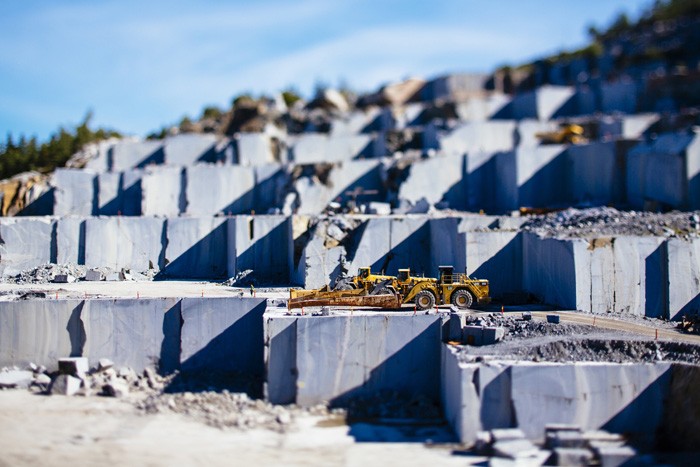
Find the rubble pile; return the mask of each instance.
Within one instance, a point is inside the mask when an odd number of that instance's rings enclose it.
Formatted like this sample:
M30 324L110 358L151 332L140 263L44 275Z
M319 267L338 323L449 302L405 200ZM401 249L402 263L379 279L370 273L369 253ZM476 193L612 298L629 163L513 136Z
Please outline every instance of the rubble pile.
M590 465L625 465L632 462L636 465L649 465L653 464L650 458L639 455L633 447L629 446L623 436L602 430L582 430L580 426L565 424L550 424L545 427L545 441L542 448L526 438L521 430L514 428L503 428L479 432L473 449L476 454L493 457L489 465L495 464L495 458L504 461L526 465L585 466Z
M151 269L142 272L138 272L125 268L117 270L108 267L90 268L84 265L76 264L59 264L49 263L22 271L15 275L3 276L0 280L1 282L18 284L44 284L52 282L63 283L69 283L77 281L144 281L153 280L159 271Z
M528 216L527 220L522 224L522 230L535 232L546 237L564 237L573 238L578 237L625 236L649 236L690 238L700 236L700 211L659 213L643 211L621 211L612 207L598 207L583 209L570 208L565 210L538 216Z

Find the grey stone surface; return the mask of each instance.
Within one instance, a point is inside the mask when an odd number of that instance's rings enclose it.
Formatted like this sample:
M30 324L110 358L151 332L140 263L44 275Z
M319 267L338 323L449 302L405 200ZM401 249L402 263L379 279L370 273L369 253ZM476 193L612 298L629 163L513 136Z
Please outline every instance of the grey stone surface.
M217 213L232 214L249 213L254 207L255 172L252 167L234 166L197 165L187 168L186 196L187 200L187 214L194 216L200 216L213 215Z
M89 267L99 268L108 267L114 270L125 268L141 272L152 268L159 269L161 265L161 255L163 251L163 241L165 237L164 226L164 220L160 218L145 217L141 218L127 217L95 217L86 220L85 264Z
M192 165L198 162L216 162L217 156L216 146L218 139L214 134L180 134L179 135L166 137L163 143L164 163L169 165L178 166L185 166Z
M651 142L642 142L629 151L627 159L627 200L634 208L655 208L700 209L700 138L696 132L691 134L663 133Z
M142 371L149 366L157 365L162 373L166 373L179 367L180 339L180 305L178 299L170 298L159 299L96 299L85 301L82 314L86 338L83 353L89 360L91 366L96 366L100 358L108 358L119 365L128 366L137 371Z
M509 231L497 231L493 232L466 232L466 272L472 277L488 279L492 296L500 297L507 293L519 292L523 290L522 281L523 270L522 233Z
M614 432L646 436L654 434L661 424L670 382L671 364L664 363L648 364L577 363L571 364L490 362L486 364L460 363L452 346L442 345L442 403L446 420L452 426L461 442L469 443L475 441L477 432L485 428L505 428L518 426L529 439L540 440L547 425L553 423L576 424L585 429L604 429Z
M679 321L684 314L696 312L700 309L700 238L687 240L672 238L667 240L668 261L667 265L668 277L668 318Z
M585 429L604 427L610 431L621 432L653 433L661 423L665 396L668 391L671 365L662 363L652 364L635 364L578 363L574 364L549 364L531 365L523 364L511 366L513 407L520 428L531 438L541 437L546 424L554 422L579 424Z
M494 455L510 459L521 459L535 457L539 453L539 449L532 444L532 442L526 439L513 439L495 442L492 447Z
M382 194L384 190L380 170L380 163L374 160L351 160L336 165L332 168L327 182L323 183L310 177L302 177L294 182L294 188L299 196L297 213L314 215L320 213L332 201L347 201L352 198L347 192L359 188L365 190L377 190L380 194L362 197L360 201L365 202L383 199Z
M326 162L337 162L346 161L362 157L377 157L383 155L378 153L377 149L371 136L363 134L349 135L328 135L317 133L308 133L297 136L292 147L293 159L296 164L312 164Z
M285 284L289 282L290 276L293 269L293 257L294 251L292 235L292 222L290 217L282 216L264 215L266 216L237 216L228 219L226 230L228 242L227 273L230 278L243 270L252 269L255 280L261 283Z
M109 161L108 166L110 171L118 172L134 168L142 168L154 164L162 164L164 159L163 154L163 143L160 141L120 141L110 149L108 159Z
M286 162L286 155L281 160L277 160L273 151L271 136L263 133L240 133L235 138L237 161L239 165L250 166L268 164L276 162Z
M106 172L97 175L97 205L95 214L104 215L116 215L121 212L121 199L122 173L118 172Z
M319 288L326 284L332 284L334 279L340 274L340 259L345 257L347 252L343 246L328 248L324 247L324 239L315 237L308 241L305 245L300 256L298 263L295 263L293 278L294 283L308 289L315 288Z
M412 395L421 394L431 398L437 398L439 387L439 348L434 344L440 340L440 320L438 316L383 315L300 317L296 318L296 366L298 373L296 384L296 403L307 406L326 401L342 404L353 398L373 395L380 390L393 390ZM291 394L292 388L282 391L279 381L273 380L280 377L289 384L289 377L282 371L278 374L268 374L268 385L276 385L278 393ZM275 358L289 358L283 353L278 357L270 348L268 369ZM286 360L277 367L283 369L289 365Z
M72 396L78 393L81 387L82 382L81 379L67 374L58 374L49 387L49 393L53 395L59 395Z
M519 120L516 130L517 138L517 147L532 147L541 145L541 140L537 136L538 133L554 132L560 129L559 124L555 121L544 121L529 119Z
M60 216L74 215L85 216L93 215L96 211L96 207L97 193L95 192L96 186L96 174L90 171L84 170L57 168L52 176L52 184L54 188L54 205L53 214Z
M433 149L441 149L445 154L462 155L471 152L485 152L508 151L514 149L515 145L515 134L516 126L515 122L509 121L487 121L485 122L467 122L458 126L448 134L439 136L439 148ZM431 147L427 147L424 149L431 149Z
M183 298L181 302L182 324L180 363L183 371L193 371L240 372L250 376L264 376L263 346L264 342L263 318L266 302L263 298Z
M20 370L12 370L8 371L0 371L0 388L12 388L25 389L29 387L34 379L32 371Z
M583 145L573 145L568 148L568 155L571 165L571 203L590 203L594 205L604 205L623 202L625 197L625 161L624 154L619 154L615 143L610 142L606 143L594 143Z
M50 262L55 258L51 248L55 221L47 217L23 218L2 217L0 221L0 237L2 241L0 245L0 275L15 275L24 270L39 266Z
M456 113L460 120L465 121L482 121L489 120L495 116L510 103L512 98L506 94L494 94L483 96L474 96L467 99L466 101L457 103L456 108Z
M605 82L600 85L600 103L602 112L606 113L619 112L630 114L635 113L637 109L637 88L634 82L630 81Z
M171 218L166 220L166 227L167 245L165 249L165 266L162 273L169 277L196 278L221 278L227 275L227 245L226 218L200 217L202 218Z
M560 447L553 450L553 464L559 466L583 466L590 465L593 460L593 452L588 449L580 448L564 448Z
M177 167L158 166L145 169L141 179L141 189L142 193L141 206L141 213L145 216L167 216L174 217L184 212L186 208L185 183L189 189L189 181L186 177L184 169ZM205 196L217 187L211 185L201 196Z
M85 246L85 218L73 217L63 217L56 220L56 262L59 264L84 264Z
M636 456L636 452L631 446L597 446L594 450L595 454L599 461L602 467L616 467L624 465Z
M31 300L33 301L4 302L0 308L0 366L24 366L31 362L44 366L51 371L57 369L59 358L72 355L81 355L85 337L85 332L81 318L83 304L82 300Z
M101 281L103 280L103 276L102 274L99 270L95 269L89 269L86 273L85 280L88 281Z
M297 390L296 379L297 332L296 327L297 317L285 316L275 313L266 313L264 317L265 345L264 359L267 378L265 384L265 396L268 401L274 404L291 404L295 402Z
M53 281L55 283L72 283L76 281L76 279L73 275L69 274L58 274L54 276Z
M484 345L492 345L502 340L505 335L505 329L501 327L473 326L464 326L462 332L462 341L469 345L481 346Z
M122 215L129 216L137 216L142 215L142 198L143 196L142 181L144 170L140 169L133 169L122 172L120 191L118 200L118 204L122 211Z
M399 199L406 200L415 203L423 198L433 205L444 200L448 203L450 208L463 210L467 209L465 192L466 188L462 183L466 175L466 163L463 155L455 155L439 156L412 163L407 178L400 186L398 195Z
M512 107L513 117L518 120L525 119L535 119L545 121L557 116L566 115L571 113L566 105L573 99L575 92L572 88L564 86L556 86L546 85L539 87L535 90L519 94L514 97L512 103Z

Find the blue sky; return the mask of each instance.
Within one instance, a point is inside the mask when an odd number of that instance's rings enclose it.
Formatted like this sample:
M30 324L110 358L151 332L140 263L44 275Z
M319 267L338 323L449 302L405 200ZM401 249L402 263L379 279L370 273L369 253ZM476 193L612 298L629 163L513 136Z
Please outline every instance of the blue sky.
M381 84L412 76L428 78L451 72L488 71L503 63L515 63L585 44L587 25L607 25L622 11L634 16L650 3L642 0L481 0L411 1L407 0L287 1L278 0L242 1L205 0L195 1L104 0L0 1L0 136L26 134L45 139L60 126L76 125L90 109L94 112L93 126L104 126L141 137L186 115L196 117L206 105L230 106L231 98L243 92L273 93L291 86L308 96L319 81L332 86L342 82L359 91L375 90Z

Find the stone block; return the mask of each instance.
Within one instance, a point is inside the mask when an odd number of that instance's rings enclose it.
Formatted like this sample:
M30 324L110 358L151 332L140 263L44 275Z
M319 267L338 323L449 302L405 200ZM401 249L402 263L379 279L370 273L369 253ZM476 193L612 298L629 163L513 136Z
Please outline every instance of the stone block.
M692 239L668 238L667 243L668 299L668 318L674 320L680 320L684 314L697 312L700 308L700 239L696 238Z
M519 94L514 97L512 103L512 110L513 116L516 120L529 119L534 119L544 121L550 120L555 117L571 115L575 110L570 103L574 100L575 92L573 88L565 86L557 86L545 85L537 88L537 89Z
M89 372L90 368L87 357L65 357L58 359L58 369L60 373L81 378Z
M76 279L75 277L69 274L58 274L54 276L53 281L55 283L73 283L77 280Z
M327 181L322 182L316 177L305 176L301 177L294 182L294 187L298 195L296 214L320 214L332 200L342 204L352 200L352 192L357 189L362 190L377 190L377 195L365 195L360 198L360 202L369 202L373 200L383 200L385 191L380 170L380 163L374 160L351 160L333 166L328 177Z
M180 135L166 137L163 143L163 147L164 163L169 165L178 166L187 166L202 162L207 162L212 163L217 161L217 150L216 148L218 139L216 135L210 134L178 134Z
M450 208L457 210L466 210L466 188L463 184L466 174L466 164L464 155L452 155L442 156L438 155L432 158L421 160L410 165L408 176L400 186L398 195L399 199L409 201L414 204L422 198L426 199L430 204L434 205L440 202L446 202Z
M639 316L658 317L665 316L664 311L666 307L664 300L665 293L666 259L666 251L663 238L657 237L630 237L623 236L615 238L614 245L614 271L612 275L607 275L604 279L614 281L614 312Z
M233 214L249 213L254 206L255 173L253 168L240 166L228 166L198 165L187 168L187 181L186 185L187 201L186 213L193 216L205 216L214 215L218 213Z
M510 96L503 94L489 94L485 96L474 96L469 98L465 101L456 104L456 113L459 120L464 121L483 121L490 120L504 110L512 100Z
M96 182L97 188L97 206L95 214L102 215L118 215L122 210L121 202L122 180L123 176L121 172L108 172L98 174Z
M69 169L57 168L52 176L52 185L54 188L54 215L61 216L75 215L82 216L88 216L93 215L96 211L96 203L97 199L96 186L96 174L87 170Z
M120 141L110 148L108 159L108 166L110 171L117 172L135 168L143 168L150 165L159 165L164 163L163 143L160 141Z
M227 235L225 218L201 217L203 218L171 218L166 220L166 227L167 243L165 249L165 256L163 274L169 277L196 278L221 278L227 275Z
M293 404L296 400L297 387L296 382L297 375L296 362L297 344L296 339L297 333L296 328L297 318L274 313L266 313L264 317L265 347L264 357L266 369L265 397L272 404Z
M501 327L471 326L465 326L463 329L463 337L462 341L469 345L479 346L486 345L492 345L502 340L505 335L505 329Z
M2 241L0 245L0 275L6 276L18 274L22 271L52 262L54 255L52 251L52 241L56 222L52 219L39 217L35 218L9 217L0 218L0 237Z
M587 309L583 306L590 306L590 281L577 280L587 274L578 275L579 270L590 271L590 264L585 264L590 256L587 249L589 245L587 241L579 239L574 240L550 238L540 238L535 234L527 232L523 234L523 263L528 265L523 271L523 281L524 289L536 295L541 300L546 303L558 306L562 309Z
M103 280L103 276L101 272L99 270L95 269L90 269L86 271L85 281L101 281Z
M636 452L631 446L599 446L594 449L595 454L602 467L616 467L625 465L636 456Z
M635 83L631 81L605 82L600 85L600 99L601 111L604 113L620 112L630 114L636 113L637 107L637 88Z
M493 454L498 457L502 457L510 459L521 459L534 457L538 455L539 449L532 444L532 442L526 439L514 439L510 440L498 441L492 445Z
M178 167L152 167L145 170L142 176L141 181L142 200L141 201L141 213L145 216L166 216L175 217L186 211L187 201L184 188L186 184L189 191L189 179L186 178L185 169ZM218 187L213 184L208 192Z
M497 121L478 122L467 122L458 126L447 135L438 135L439 147L426 147L423 149L441 149L445 154L452 155L463 155L472 152L486 152L509 151L515 148L515 137L516 123L511 121Z
M82 383L81 379L67 374L58 374L49 387L49 393L53 395L59 395L72 396L78 393L81 387Z
M180 342L180 306L179 299L171 298L158 299L94 299L85 302L82 315L86 336L83 355L88 358L91 366L96 366L100 358L108 358L118 365L128 366L139 372L150 366L157 366L163 374L179 368Z
M55 220L56 232L56 262L59 264L84 264L85 260L85 218L73 217L65 217Z
M254 199L252 208L257 213L263 214L268 213L269 210L278 208L282 205L282 201L289 181L287 174L283 166L279 164L267 164L254 167L255 188L254 189Z
M516 421L528 438L536 439L541 437L547 423L567 423L580 425L583 429L604 428L615 432L638 433L654 433L661 422L670 380L670 364L627 364L623 365L606 363L544 364L522 364L510 367L512 380L511 395Z
M624 154L618 153L617 146L614 142L598 143L582 145L571 145L567 150L571 166L571 179L570 185L572 203L590 203L594 205L604 205L623 202L625 197L624 189L625 159Z
M238 164L246 166L254 166L268 164L278 162L286 162L286 153L285 157L273 150L273 142L270 135L262 133L240 133L235 138L236 152Z
M369 396L383 390L390 390L409 395L423 395L430 398L437 398L439 387L439 351L435 343L440 341L440 317L433 315L373 315L305 317L297 318L297 403L304 406L314 405L325 401L342 405L355 398Z
M380 157L384 154L378 154L372 136L363 134L349 135L327 135L319 133L308 133L297 136L292 147L293 159L296 164L309 164L339 162L362 158Z
M108 267L113 270L130 269L140 272L152 269L160 269L162 262L163 247L166 236L164 219L160 218L112 217L95 217L86 220L85 264L89 267L94 268Z
M237 216L228 219L226 230L228 249L227 273L230 278L243 270L253 269L253 277L260 283L286 284L289 280L293 266L293 259L294 249L292 235L292 222L290 217L267 215L263 216Z
M263 347L264 343L263 316L266 300L261 298L183 298L181 304L182 322L180 360L182 371L193 371L238 372L250 376L260 377L264 375Z
M33 371L17 370L10 370L8 371L0 371L0 389L10 388L27 389L33 382Z
M312 237L304 246L298 262L295 262L294 275L293 282L308 289L315 288L319 288L327 284L332 284L340 273L341 258L345 258L347 253L344 247L340 246L328 248L324 245L324 240L318 237Z
M562 466L584 466L591 465L593 458L593 452L588 449L580 448L568 448L560 447L553 450L553 465Z
M44 366L50 371L57 369L58 359L67 355L81 356L85 338L85 332L81 316L83 305L82 300L32 300L30 301L4 302L0 308L0 367L13 365L24 366L31 362Z
M466 273L473 277L489 279L491 296L501 298L504 294L519 292L523 290L522 282L523 268L522 233L513 231L490 231L486 232L466 232Z
M121 209L122 216L138 216L142 215L142 199L143 195L142 182L144 171L140 169L133 169L122 172L120 191L118 199L118 203Z

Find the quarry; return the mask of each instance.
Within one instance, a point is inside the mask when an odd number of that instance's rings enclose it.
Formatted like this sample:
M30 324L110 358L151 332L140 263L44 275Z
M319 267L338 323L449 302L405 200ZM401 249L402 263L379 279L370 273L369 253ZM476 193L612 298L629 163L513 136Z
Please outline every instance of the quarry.
M217 463L236 450L241 461L313 465L377 463L377 459L420 465L430 462L460 465L685 465L697 462L700 439L700 335L681 323L696 318L700 307L700 108L674 99L634 68L624 80L610 70L610 45L596 63L582 59L540 69L528 89L508 89L501 74L452 74L428 80L414 78L388 85L350 105L340 93L328 88L311 102L288 106L281 98L262 100L230 117L227 133L177 132L161 139L113 138L87 146L50 175L26 174L0 182L0 389L0 425L16 427L4 438L1 464L85 462ZM489 283L491 303L463 310L446 303L423 310L408 303L391 309L345 306L289 307L290 289L317 289L358 273L358 267L396 276L401 268L431 278L444 265ZM581 139L567 139L562 129L580 126ZM597 77L580 83L581 72Z

